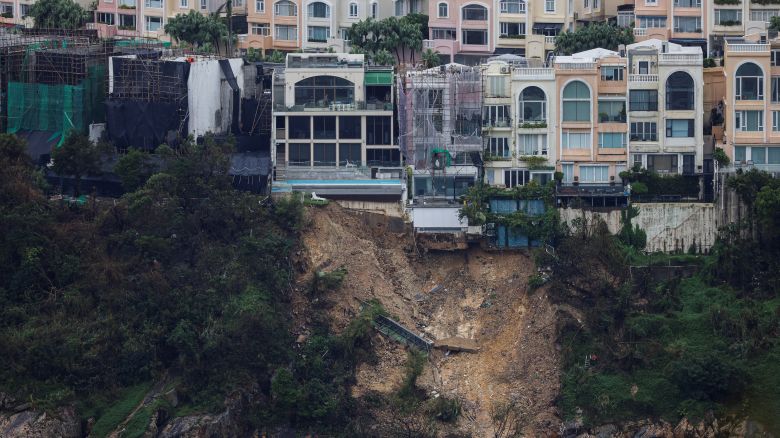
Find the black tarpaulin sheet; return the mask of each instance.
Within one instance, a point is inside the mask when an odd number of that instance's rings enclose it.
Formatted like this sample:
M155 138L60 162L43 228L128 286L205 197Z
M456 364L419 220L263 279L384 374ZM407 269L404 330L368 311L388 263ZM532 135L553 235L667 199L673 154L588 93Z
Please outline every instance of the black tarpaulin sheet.
M178 104L163 102L151 102L121 99L123 100L109 100L106 104L107 112L106 116L108 136L117 148L124 148L133 147L146 150L153 150L163 143L171 143L179 136L183 136L187 126L187 118L182 119Z

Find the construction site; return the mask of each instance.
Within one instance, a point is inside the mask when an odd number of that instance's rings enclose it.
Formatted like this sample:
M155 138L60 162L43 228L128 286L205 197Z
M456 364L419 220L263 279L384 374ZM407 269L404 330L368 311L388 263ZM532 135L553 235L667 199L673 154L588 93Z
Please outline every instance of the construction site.
M413 196L419 199L456 199L476 180L481 162L480 154L484 147L481 132L483 86L480 67L471 67L458 64L449 64L425 70L409 71L399 79L398 94L399 141L402 154L406 157L406 164L414 167Z

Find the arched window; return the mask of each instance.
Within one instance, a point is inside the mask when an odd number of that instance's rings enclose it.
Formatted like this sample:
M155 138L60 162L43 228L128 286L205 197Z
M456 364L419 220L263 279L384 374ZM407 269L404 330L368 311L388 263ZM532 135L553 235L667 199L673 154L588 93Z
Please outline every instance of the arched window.
M471 4L472 5L467 5L462 8L462 20L481 21L487 21L488 15L487 8L481 5Z
M447 18L448 16L448 4L445 2L440 2L438 5L438 18Z
M276 16L297 16L297 9L296 4L288 0L282 0L274 4L274 12Z
M307 107L318 107L323 108L327 107L331 104L350 104L354 103L354 83L342 78L331 76L314 76L300 81L295 84L295 104Z
M352 1L349 5L349 17L352 18L357 18L358 16L358 4Z
M378 6L377 2L372 2L371 5L371 17L375 19L377 18L378 14Z
M546 121L546 96L543 90L536 86L532 86L524 89L520 96L519 105L519 114L521 122L541 122Z
M585 83L578 81L573 81L566 86L563 91L563 121L587 122L591 120L590 116L591 108L590 91Z
M687 72L678 71L669 76L666 83L666 110L691 110L695 109L694 105L694 82L691 76Z
M737 69L736 76L736 100L763 100L764 95L763 70L754 63L749 62L742 65Z
M308 5L308 16L311 18L330 18L330 7L326 4L322 2L313 2Z

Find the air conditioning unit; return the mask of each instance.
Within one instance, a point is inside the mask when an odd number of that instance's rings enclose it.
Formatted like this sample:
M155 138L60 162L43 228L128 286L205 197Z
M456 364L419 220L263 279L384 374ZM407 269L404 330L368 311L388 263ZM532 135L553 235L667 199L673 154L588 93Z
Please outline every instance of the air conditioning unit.
M502 66L500 70L501 73L503 74L507 74L511 71L510 70L508 66Z

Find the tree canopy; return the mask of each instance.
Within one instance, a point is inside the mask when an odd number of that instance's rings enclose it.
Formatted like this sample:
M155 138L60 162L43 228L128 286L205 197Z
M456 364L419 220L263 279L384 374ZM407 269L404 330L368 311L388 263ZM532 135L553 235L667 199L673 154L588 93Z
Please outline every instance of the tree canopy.
M422 42L425 37L423 30L427 31L427 16L420 14L411 14L400 18L392 17L381 20L369 19L353 24L349 31L349 36L354 52L365 53L374 64L389 64L388 54L395 56L395 61L402 64L407 63L407 54L411 63L415 62L416 53L422 49Z
M187 14L179 14L168 20L164 28L166 33L178 42L187 42L195 47L210 51L212 47L219 50L220 42L226 41L228 30L227 26L223 20L215 14L206 16L194 10L190 10Z
M579 28L573 32L569 31L564 32L557 36L555 43L557 52L562 55L569 55L579 52L596 48L603 48L609 50L617 51L621 44L627 45L634 42L633 30L630 28L623 28L605 23L593 24Z
M34 20L34 27L45 29L74 29L81 28L88 19L88 14L80 5L71 0L39 0L34 3L31 8L29 14Z
M52 149L53 170L61 176L73 176L75 180L75 192L74 196L78 197L80 194L80 184L81 180L84 176L96 174L100 172L100 153L97 148L85 135L72 131L65 140L61 146Z

